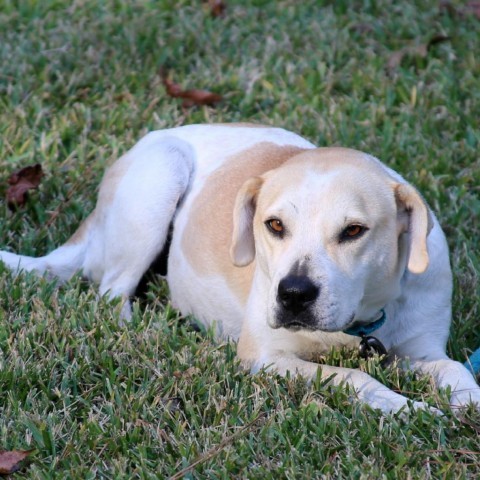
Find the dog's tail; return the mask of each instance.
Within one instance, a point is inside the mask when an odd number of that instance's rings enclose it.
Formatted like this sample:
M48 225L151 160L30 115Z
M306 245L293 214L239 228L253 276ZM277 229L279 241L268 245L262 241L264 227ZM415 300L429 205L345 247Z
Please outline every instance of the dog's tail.
M50 278L55 278L62 282L66 281L72 277L76 272L82 269L85 259L89 234L88 219L86 220L66 243L45 256L38 257L34 257L16 254L5 251L0 251L0 261L4 263L9 269L15 272L22 271L33 272L41 276L45 275Z

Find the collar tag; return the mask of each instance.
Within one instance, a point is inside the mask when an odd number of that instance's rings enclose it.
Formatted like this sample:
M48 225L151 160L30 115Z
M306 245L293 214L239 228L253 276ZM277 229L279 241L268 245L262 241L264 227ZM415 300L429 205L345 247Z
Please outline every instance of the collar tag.
M359 354L362 358L366 359L376 354L382 356L387 355L387 351L385 347L380 340L375 337L371 336L363 336L361 341L359 345Z
M345 334L361 337L361 341L359 345L359 354L362 358L366 359L375 354L382 355L387 355L387 350L380 340L373 336L369 335L380 328L385 323L386 317L384 309L382 309L380 318L370 323L366 324L353 325L353 326L343 331Z

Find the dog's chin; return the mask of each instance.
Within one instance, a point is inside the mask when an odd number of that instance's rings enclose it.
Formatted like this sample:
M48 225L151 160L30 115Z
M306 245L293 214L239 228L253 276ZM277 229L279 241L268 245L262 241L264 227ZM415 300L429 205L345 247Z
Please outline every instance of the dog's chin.
M273 320L268 322L270 327L273 329L278 329L282 328L291 332L306 331L315 331L319 330L319 326L315 317L308 313L304 312L298 315L293 315L287 312L280 311L275 314Z
M319 329L323 331L332 333L337 332L341 332L349 328L354 324L356 323L355 320L355 313L352 313L348 318L346 322L339 323L334 321L330 322L324 322L324 323Z
M292 332L307 331L311 332L320 331L329 333L340 332L348 328L354 323L355 314L350 315L346 322L339 322L334 320L322 318L318 319L310 316L304 315L289 318L281 314L276 314L272 321L267 322L272 329L278 329L282 328L288 331Z
M318 331L317 327L313 325L305 324L298 322L293 322L286 325L281 325L280 327L292 332L305 331Z

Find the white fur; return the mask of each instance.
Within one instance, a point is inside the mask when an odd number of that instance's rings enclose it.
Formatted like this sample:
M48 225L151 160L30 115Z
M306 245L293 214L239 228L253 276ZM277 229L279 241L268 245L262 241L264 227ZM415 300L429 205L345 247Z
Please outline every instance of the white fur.
M421 254L419 271L413 274L407 267L409 247L406 233L398 243L399 252L393 252L393 241L379 239L364 247L366 254L339 251L331 236L343 212L363 218L374 206L355 205L357 191L354 183L350 193L336 186L333 194L329 189L339 183L337 173L319 174L314 171L299 183L287 184L273 202L261 201L254 216L280 215L290 224L291 234L286 241L279 242L265 234L260 219L253 227L254 214L243 213L235 228L244 232L238 246L238 264L248 264L255 257L256 265L248 299L244 303L221 274L200 275L184 256L182 239L197 198L212 173L234 155L254 147L261 142L312 149L313 145L295 134L280 129L206 125L182 127L148 134L108 171L100 188L98 203L81 236L44 257L34 258L1 251L0 258L10 269L33 271L66 280L77 271L82 271L85 277L100 284L100 293L125 299L124 316L129 317L129 299L143 274L164 245L170 223L174 221L174 233L170 252L168 280L173 302L184 314L193 314L207 326L217 321L221 335L235 339L246 335L238 350L257 352L250 359L253 371L269 366L284 375L287 371L314 378L320 366L308 360L309 355L328 351L331 347L356 346L359 339L342 333L355 313L355 320L370 319L383 307L388 320L375 334L393 355L409 359L409 367L431 375L438 387L452 389L451 405L460 408L472 402L480 406L480 390L472 376L462 365L447 358L445 350L451 319L451 275L445 238L437 220L432 214L433 227L427 238L428 268L423 272ZM322 285L322 293L315 302L316 331L292 331L276 326L277 289L279 282L299 258L308 258L310 275ZM354 388L360 400L386 412L398 411L407 405L406 398L390 390L361 371L321 365L321 375L336 385L347 382ZM366 174L380 166L389 182L405 183L401 176L364 154L369 163ZM378 280L392 265L393 256L397 270L388 273L389 282ZM413 407L426 408L422 402L415 402ZM287 175L278 169L281 181ZM388 220L394 227L397 217ZM332 194L337 201L329 203Z

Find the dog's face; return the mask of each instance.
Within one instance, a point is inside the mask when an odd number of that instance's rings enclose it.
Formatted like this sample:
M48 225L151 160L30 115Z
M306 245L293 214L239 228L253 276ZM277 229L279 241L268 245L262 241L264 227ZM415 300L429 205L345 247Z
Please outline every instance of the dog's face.
M421 273L429 266L426 246L429 224L428 210L416 190L408 185L399 184L373 159L362 153L345 149L318 149L303 153L279 168L247 182L239 193L234 214L234 232L231 256L237 265L245 265L256 259L256 266L268 281L267 322L273 328L337 331L343 330L356 321L370 321L387 302L399 295L400 279L407 265L412 272Z

